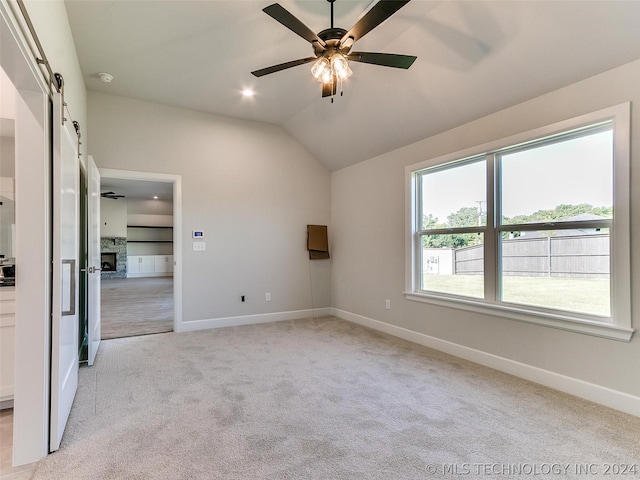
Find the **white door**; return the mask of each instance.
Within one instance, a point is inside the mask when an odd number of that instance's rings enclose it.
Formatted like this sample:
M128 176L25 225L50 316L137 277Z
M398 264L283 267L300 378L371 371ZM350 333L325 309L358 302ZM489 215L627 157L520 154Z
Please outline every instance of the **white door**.
M100 174L92 157L90 155L87 160L88 169L88 238L87 284L88 294L88 366L93 365L101 339L101 313L100 309L101 301L101 277L100 273L101 259L100 230Z
M59 447L75 395L78 382L78 329L78 290L79 204L79 177L78 140L71 120L62 121L64 110L61 94L55 93L53 97L53 275L52 288L53 292L52 305L51 384L50 451L56 451Z

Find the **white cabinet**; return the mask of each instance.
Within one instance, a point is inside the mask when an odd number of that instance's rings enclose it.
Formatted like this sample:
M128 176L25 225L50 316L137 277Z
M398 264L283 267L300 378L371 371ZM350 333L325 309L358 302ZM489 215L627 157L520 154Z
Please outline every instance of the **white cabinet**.
M154 256L144 255L138 256L127 256L127 277L136 276L146 276L155 272L155 267Z
M138 277L167 276L171 276L173 271L173 255L129 255L127 258L127 278Z
M154 255L155 273L173 273L173 255Z
M13 399L14 391L15 337L15 287L0 287L0 402Z
M132 274L139 273L139 257L137 256L133 256L129 255L127 258L127 277L131 276Z

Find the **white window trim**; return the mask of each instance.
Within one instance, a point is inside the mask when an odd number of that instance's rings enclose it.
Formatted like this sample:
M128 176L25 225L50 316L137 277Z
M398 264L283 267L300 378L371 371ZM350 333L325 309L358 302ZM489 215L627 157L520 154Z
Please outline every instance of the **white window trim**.
M405 299L492 315L544 326L621 341L630 341L634 331L631 319L630 212L630 101L550 125L408 166L405 170ZM426 168L480 155L543 137L562 133L569 130L608 120L613 121L615 154L613 180L614 187L613 194L614 217L611 233L610 256L611 260L612 309L611 322L583 318L578 314L554 310L530 309L525 306L491 303L487 301L418 291L418 273L417 262L420 246L415 234L418 230L415 213L416 199L415 174ZM497 259L490 259L495 266Z

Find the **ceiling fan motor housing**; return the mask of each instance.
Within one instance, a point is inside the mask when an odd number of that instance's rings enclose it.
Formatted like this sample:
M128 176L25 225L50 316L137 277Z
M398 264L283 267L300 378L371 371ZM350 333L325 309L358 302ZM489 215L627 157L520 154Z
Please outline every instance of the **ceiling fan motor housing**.
M344 46L340 45L340 41L347 32L345 29L339 28L329 28L318 33L318 37L325 42L326 46L322 47L318 42L313 42L312 45L314 49L314 53L316 57L323 56L327 58L331 57L335 53L340 53L344 55L347 55L351 48L351 46Z

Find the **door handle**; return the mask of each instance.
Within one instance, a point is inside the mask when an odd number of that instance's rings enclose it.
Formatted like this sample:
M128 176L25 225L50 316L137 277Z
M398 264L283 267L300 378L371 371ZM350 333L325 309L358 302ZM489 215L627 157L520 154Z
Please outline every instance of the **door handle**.
M61 285L63 297L61 303L61 309L60 316L71 316L75 315L76 309L76 260L74 259L61 259Z
M80 271L83 272L89 273L93 273L103 270L101 269L102 268L90 266L92 267L85 268L81 268Z

